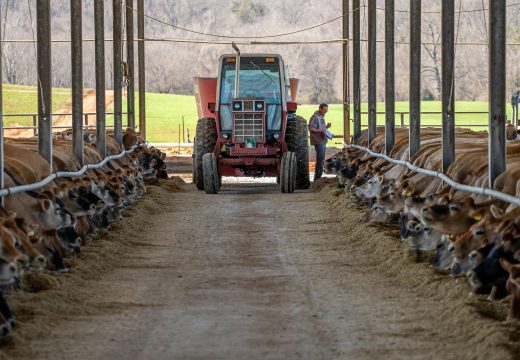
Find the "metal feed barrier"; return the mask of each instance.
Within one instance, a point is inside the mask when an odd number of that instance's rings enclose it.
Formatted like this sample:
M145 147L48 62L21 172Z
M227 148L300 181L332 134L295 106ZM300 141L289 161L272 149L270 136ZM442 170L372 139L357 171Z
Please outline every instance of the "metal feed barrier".
M70 0L71 34L72 113L52 113L51 0L36 0L37 83L38 105L37 114L3 114L2 97L2 80L0 76L0 197L19 192L38 189L58 177L69 177L80 176L88 170L104 166L109 161L120 158L134 151L138 146L116 155L106 157L106 129L113 127L115 140L122 145L123 129L122 117L125 113L128 118L128 127L135 130L134 67L134 51L133 0L126 0L124 10L121 0L112 0L113 12L113 69L114 113L107 113L105 106L105 9L105 0L93 0L95 43L96 113L83 113L83 44L82 23L83 9L81 0ZM71 128L70 126L53 126L52 120L53 116L72 116L72 150L83 167L79 172L56 172L34 184L30 184L4 189L4 153L3 148L4 130L31 129L38 138L38 153L47 160L52 173L52 133L53 129ZM144 64L145 50L143 41L138 41L139 125L141 136L145 137L146 124L145 115L145 73ZM84 165L84 148L83 131L90 128L96 128L96 147L104 159L98 164ZM32 126L3 127L3 117L32 117ZM137 0L138 17L138 40L144 39L144 0ZM122 87L124 82L127 88L127 112L122 112ZM123 31L126 27L126 48L127 58L125 63L123 56ZM106 126L106 114L114 115L114 126ZM88 116L96 115L95 127L89 124ZM0 47L0 75L2 72L2 52ZM0 24L0 38L2 38L1 30L4 24Z
M458 183L444 174L443 172L430 170L418 167L407 161L394 159L387 155L374 152L367 148L358 145L343 143L346 148L354 148L365 152L374 157L381 158L393 164L405 166L412 171L441 179L444 182L456 190L458 190L474 194L486 196L518 206L520 206L520 198L498 191L488 188L476 187Z
M489 0L487 9L489 27L487 44L489 57L489 119L488 123L489 133L489 184L493 184L495 179L506 170L506 148L505 144L506 110L506 12L506 0ZM383 8L378 8L376 0L368 0L367 23L367 48L368 86L368 133L369 145L377 134L376 88L377 44L377 10L384 11L385 102L385 150L388 155L395 143L395 43L395 0L386 0ZM442 47L442 95L442 168L445 172L455 159L455 118L457 114L455 110L455 48L456 44L455 34L459 32L455 27L455 2L451 0L442 0L442 9L440 13L442 25L441 43ZM350 139L350 72L353 77L353 115L354 141L361 136L361 55L361 32L362 26L361 13L365 14L365 6L360 6L360 0L352 0L352 11L350 11L350 0L343 0L343 37L348 45L343 47L344 71L344 138L347 143ZM410 0L410 9L405 11L409 15L410 26L409 56L410 60L409 77L409 153L411 157L420 150L421 114L421 49L422 45L421 30L422 0ZM349 20L351 12L353 37L349 39ZM351 69L349 44L353 45ZM401 114L401 127L404 123L404 114Z

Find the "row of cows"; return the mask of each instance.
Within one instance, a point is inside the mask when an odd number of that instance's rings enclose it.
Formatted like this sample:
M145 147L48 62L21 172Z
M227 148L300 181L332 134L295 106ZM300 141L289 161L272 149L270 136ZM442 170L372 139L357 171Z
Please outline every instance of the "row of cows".
M400 224L402 239L408 243L415 254L431 253L432 266L453 276L466 276L474 293L487 294L490 299L500 299L512 294L509 320L520 320L520 208L488 197L455 190L439 179L411 171L405 166L392 164L383 159L374 157L362 150L348 147L324 162L326 172L337 175L338 186L344 187L347 195L368 207L366 221ZM507 194L520 197L520 141L507 141L507 171L498 177L492 187L488 182L488 135L484 132L476 132L465 129L456 129L456 160L447 170L446 175L457 182L478 187L490 187ZM438 171L442 169L442 147L440 130L427 128L421 130L421 149L410 161L417 167ZM393 159L409 161L408 129L396 129L396 142L390 155ZM385 153L384 128L378 128L378 135L369 147L374 152ZM368 147L368 135L365 130L355 144Z
M145 184L157 182L159 178L167 178L164 154L157 149L140 146L131 153L119 159L110 161L102 168L88 170L83 176L56 179L42 188L6 196L0 210L0 287L3 292L23 288L22 274L28 271L49 271L68 272L64 258L77 256L82 246L99 237L109 229L111 223L122 218L121 213L146 192ZM49 163L39 155L37 139L6 139L4 145L4 167L5 187L10 188L15 186L36 183L51 174ZM83 167L72 152L71 131L66 131L53 136L53 171L77 172ZM107 136L107 155L116 155L143 142L133 130L127 129L124 134L123 146L116 142L112 136ZM94 131L86 131L84 135L85 164L96 164L104 160L95 145L96 136ZM0 337L6 336L16 322L0 291Z

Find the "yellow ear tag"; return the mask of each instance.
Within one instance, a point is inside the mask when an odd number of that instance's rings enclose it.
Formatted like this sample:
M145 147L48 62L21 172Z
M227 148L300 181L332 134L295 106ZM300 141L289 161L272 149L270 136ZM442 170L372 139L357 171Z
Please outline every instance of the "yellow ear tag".
M476 214L474 217L474 218L476 221L480 221L482 219L482 215L480 214Z
M30 237L35 235L34 231L32 230L28 232L28 236L30 236Z
M412 191L408 191L406 195L409 197L411 197L413 195Z

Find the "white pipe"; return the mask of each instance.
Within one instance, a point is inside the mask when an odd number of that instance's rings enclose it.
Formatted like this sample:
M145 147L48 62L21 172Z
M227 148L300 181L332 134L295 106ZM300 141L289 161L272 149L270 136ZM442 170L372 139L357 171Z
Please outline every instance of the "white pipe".
M487 196L495 199L513 204L520 207L520 198L502 192L487 188L476 187L458 183L441 172L420 168L407 161L394 159L386 155L371 151L370 149L358 145L342 143L347 148L353 148L364 151L373 156L378 158L382 158L393 164L405 166L412 171L441 179L444 182L456 190L463 191L479 195Z
M84 165L80 171L74 172L56 172L51 174L45 178L35 183L31 184L26 184L0 190L0 196L2 197L22 192L28 191L32 191L42 187L48 184L52 181L59 177L78 177L83 175L87 171L91 169L97 169L103 167L108 162L114 160L119 159L130 153L134 152L138 148L143 147L149 145L146 143L135 145L128 150L124 150L120 153L115 155L109 156L102 160L101 163Z

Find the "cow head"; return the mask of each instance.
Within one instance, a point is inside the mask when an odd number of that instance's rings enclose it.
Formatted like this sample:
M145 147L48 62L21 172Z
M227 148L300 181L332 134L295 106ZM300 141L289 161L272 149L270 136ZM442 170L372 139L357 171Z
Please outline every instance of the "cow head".
M437 204L426 206L421 209L421 221L429 226L434 228L444 234L460 234L468 231L471 226L482 219L487 211L485 205L475 205L472 199L468 197L464 200L459 202L452 201L447 204Z

